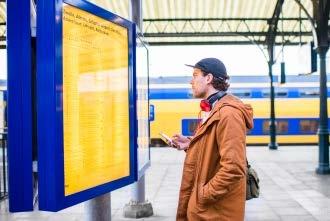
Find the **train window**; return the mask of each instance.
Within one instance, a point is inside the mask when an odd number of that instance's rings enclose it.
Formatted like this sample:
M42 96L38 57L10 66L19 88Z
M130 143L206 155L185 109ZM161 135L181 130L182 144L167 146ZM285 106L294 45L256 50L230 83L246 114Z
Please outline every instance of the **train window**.
M319 92L317 91L303 91L301 92L300 93L300 97L318 97L319 96Z
M279 97L287 97L288 93L284 91L280 92L276 92L276 95L274 96Z
M316 133L318 129L318 120L300 120L299 124L300 130L301 133L306 134L316 134Z
M269 120L264 120L262 126L262 130L263 134L269 134Z
M283 134L288 134L288 120L283 119L281 120L276 120L276 133L280 135ZM269 124L270 120L264 120L263 123L263 134L269 134Z
M270 93L268 92L262 92L262 97L266 97L266 98L270 97Z
M194 134L198 126L199 122L198 120L190 120L188 123L188 130L189 134Z
M251 93L249 92L233 92L232 94L235 96L242 98L251 97Z
M278 134L288 134L288 120L279 120L277 123L276 130Z

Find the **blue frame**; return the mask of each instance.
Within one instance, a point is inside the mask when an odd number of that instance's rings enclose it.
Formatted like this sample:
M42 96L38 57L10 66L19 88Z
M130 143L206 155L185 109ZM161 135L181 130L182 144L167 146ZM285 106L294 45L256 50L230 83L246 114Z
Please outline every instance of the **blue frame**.
M133 50L135 38L135 29L134 24L116 15L86 1L82 0L57 0L53 1L38 1L37 32L37 54L38 66L37 83L38 89L37 93L38 97L38 130L39 160L38 164L39 172L39 209L47 211L57 211L82 202L127 185L133 183L136 178L137 159L136 142L136 92L135 83L136 81L133 70L134 54ZM104 184L71 195L65 196L64 191L64 169L63 146L63 113L61 100L63 76L62 69L62 4L65 3L120 25L128 29L129 35L129 95L130 130L129 135L131 137L130 144L130 175L126 177Z
M32 163L32 121L31 70L31 41L30 18L30 0L12 0L7 2L7 44L8 66L8 147L9 203L9 212L20 212L33 210Z

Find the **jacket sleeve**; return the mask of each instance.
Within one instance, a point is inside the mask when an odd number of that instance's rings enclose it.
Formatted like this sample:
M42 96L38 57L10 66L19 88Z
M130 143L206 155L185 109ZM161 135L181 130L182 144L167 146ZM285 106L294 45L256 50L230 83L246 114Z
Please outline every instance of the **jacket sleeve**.
M243 115L240 110L230 106L225 106L220 111L220 120L217 126L216 131L217 135L216 140L220 157L220 166L218 171L210 181L201 188L201 197L202 203L212 202L216 201L230 191L234 184L245 178L246 168L246 149L245 151L246 130L245 121Z

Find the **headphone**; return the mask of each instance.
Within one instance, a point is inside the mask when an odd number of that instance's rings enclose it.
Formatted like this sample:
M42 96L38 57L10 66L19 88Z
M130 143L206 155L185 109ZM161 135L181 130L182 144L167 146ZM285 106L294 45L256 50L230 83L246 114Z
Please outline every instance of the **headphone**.
M206 99L201 100L200 105L201 110L207 112L211 111L213 103L218 100L219 100L226 95L226 92L222 91L220 91L212 95Z

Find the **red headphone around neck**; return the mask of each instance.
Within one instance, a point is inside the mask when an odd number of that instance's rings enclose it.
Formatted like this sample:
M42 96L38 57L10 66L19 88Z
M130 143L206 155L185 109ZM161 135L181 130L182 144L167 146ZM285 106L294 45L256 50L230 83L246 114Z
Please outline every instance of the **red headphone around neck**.
M200 107L202 111L208 112L212 109L212 105L210 103L207 99L204 99L200 101Z
M220 91L212 95L206 99L204 99L200 101L200 105L201 111L203 111L207 112L211 111L213 103L218 100L220 100L224 95L225 97L226 93L222 91Z

